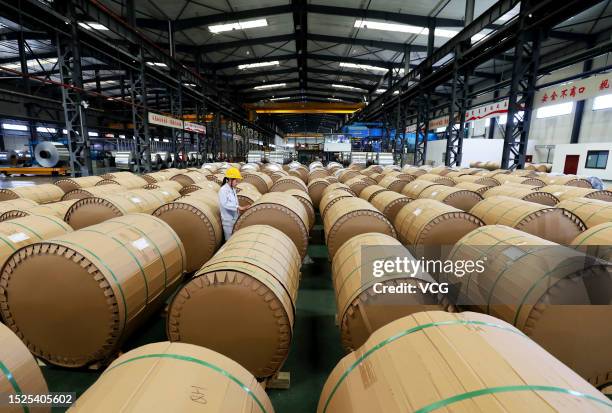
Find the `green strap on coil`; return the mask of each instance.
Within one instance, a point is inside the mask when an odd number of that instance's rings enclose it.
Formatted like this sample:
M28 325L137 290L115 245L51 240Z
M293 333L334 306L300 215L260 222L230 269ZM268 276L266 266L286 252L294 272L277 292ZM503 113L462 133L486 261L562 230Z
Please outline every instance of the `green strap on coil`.
M21 395L22 391L20 387L12 373L1 360L0 362L0 370L7 378L7 379L11 385L16 394ZM29 407L26 405L22 404L23 411L26 413L29 413Z
M435 322L419 325L409 329L402 331L372 347L361 356L352 364L347 369L341 376L337 383L336 383L326 401L322 412L325 413L333 397L342 383L353 370L373 353L398 339L416 332L434 327L449 325L472 325L493 327L508 331L521 336L526 337L525 335L513 327L508 327L492 323L472 320L457 320L452 320Z
M104 373L105 374L116 368L131 362L144 359L157 358L167 358L189 362L201 365L211 369L219 373L228 378L244 390L255 402L263 413L267 413L267 411L261 402L249 387L244 384L236 377L229 372L220 367L213 364L194 357L175 354L161 353L150 354L134 357L119 363L107 369Z
M122 242L118 239L113 236L107 234L102 232L91 229L91 227L81 228L81 232L90 232L98 234L110 238L123 248L130 256L134 262L135 262L139 269L143 279L145 290L145 305L149 303L149 296L148 281L144 269L141 264L137 257L127 248L125 243Z
M415 411L414 413L428 413L447 406L451 404L486 395L502 393L526 391L538 391L559 393L589 400L608 407L612 409L612 403L594 396L569 389L562 388L554 386L536 385L512 385L508 386L501 386L481 389L460 394L432 403Z

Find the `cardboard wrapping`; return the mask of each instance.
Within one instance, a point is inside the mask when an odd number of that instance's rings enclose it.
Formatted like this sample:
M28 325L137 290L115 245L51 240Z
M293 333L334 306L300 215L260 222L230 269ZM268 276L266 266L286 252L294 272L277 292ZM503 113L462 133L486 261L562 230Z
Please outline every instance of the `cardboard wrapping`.
M399 285L403 283L408 283L416 285L420 281L425 283L434 281L430 275L424 272L420 272L413 277L402 275L386 276L382 279L366 276L367 271L362 271L362 247L375 246L392 246L398 248L403 248L395 238L379 233L366 233L352 237L339 248L332 262L332 278L336 300L337 310L337 318L341 333L342 345L347 351L353 351L361 346L374 331L394 320L419 311L434 310L441 309L434 295L421 293L409 294L402 298L400 302L392 299L386 294L377 294L374 290L374 284L379 283L386 285ZM388 257L372 257L378 259ZM406 256L411 255L406 251Z
M451 245L466 234L479 227L484 225L480 219L471 214L432 199L416 199L403 207L397 215L394 224L399 239L404 245L415 246L432 246ZM415 249L409 247L412 253Z
M580 187L587 188L593 188L589 180L573 175L560 175L542 174L541 179L548 185L563 185Z
M453 178L449 177L436 175L436 174L429 173L427 174L421 175L416 178L418 180L423 180L433 182L437 184L439 184L449 186L455 186L457 182Z
M209 189L217 193L220 189L220 185L212 181L206 181L208 182L191 185L186 186L180 189L179 193L183 196L196 191L203 189Z
M370 178L374 179L377 184L383 179L384 179L385 175L386 174L380 173L375 173L371 175L370 174Z
M86 188L76 189L64 194L64 196L60 199L63 201L81 199L95 196L99 196L109 194L115 194L128 191L128 189L122 186L115 184L106 184L108 185L97 186Z
M329 176L329 172L325 169L319 168L320 169L315 169L310 171L308 175L308 184L309 184L316 179L323 179Z
M488 186L480 184L469 182L459 182L455 187L455 188L462 189L466 189L477 193L481 195L484 195L489 189L495 187L493 186Z
M396 216L405 205L412 201L410 198L393 191L385 191L377 194L370 202L376 209L383 213L390 223L394 222Z
M151 214L156 209L165 203L170 202L178 198L181 195L176 191L169 189L140 189L117 193L80 199L71 206L67 211L64 219L69 225L75 229L80 229L92 225L98 224L108 219L125 215L132 213L140 213Z
M376 181L366 176L358 176L353 178L352 178L346 182L346 185L354 192L356 196L359 196L362 190L366 188L367 186L372 185Z
M332 183L323 190L323 195L324 195L329 192L336 190L342 190L347 192L354 196L357 196L350 188L349 186L343 183L337 182L336 183Z
M316 219L314 207L312 201L309 196L307 192L301 190L295 189L290 189L285 191L285 193L289 194L301 202L307 212L309 224L309 231L313 229Z
M596 190L596 189L562 185L549 185L538 189L541 191L549 193L553 195L561 201L568 199L579 198L595 199L603 201L612 202L612 191L608 190Z
M323 218L324 230L330 258L332 260L338 249L347 241L354 236L364 233L373 232L385 234L396 238L396 234L393 226L383 214L369 203L360 198L354 197L349 198L343 198L331 205Z
M64 195L64 191L59 187L53 184L38 184L40 185L26 186L0 189L0 202L9 200L13 200L21 198L28 199L36 202L39 204L44 204L61 200Z
M519 184L532 187L542 187L547 184L542 180L534 177L526 177L518 176L510 174L497 174L494 179L499 182L500 185L509 184L507 183L514 184Z
M492 187L483 194L484 198L490 198L496 196L506 196L548 206L555 206L560 200L553 194L537 189L523 185L511 185L505 184L500 186Z
M22 209L17 209L9 210L0 214L0 222L31 215L48 215L56 217L63 220L67 211L77 200L69 200L67 201L60 201L41 205L37 205Z
M287 176L279 179L274 183L270 189L271 192L282 192L291 189L295 189L300 190L305 192L309 191L306 185L300 178L293 176Z
M253 225L235 231L232 236L212 258L177 293L169 307L167 323L167 332L170 340L200 345L225 355L239 363L259 378L270 377L281 368L288 354L292 336L296 300L300 274L301 256L291 239L281 231L268 225Z
M185 272L192 272L200 268L205 262L211 258L220 246L223 240L223 234L219 212L208 206L206 202L194 197L184 197L178 200L165 204L156 209L152 214L168 224L178 236L184 247L186 257Z
M539 204L505 196L493 196L485 199L472 208L470 212L481 219L487 225L504 225L514 228L559 244L567 245L581 232L587 228L580 218L569 211L561 208L549 207Z
M0 277L0 313L5 322L25 343L32 353L52 364L68 367L81 367L97 362L104 362L114 355L125 338L155 311L160 307L182 278L185 267L185 251L175 232L162 220L147 214L130 214L73 232L25 246L9 258Z
M511 171L504 169L498 169L489 170L484 172L480 172L476 174L480 176L491 177L495 177L496 175L503 174L510 174Z
M360 192L359 197L369 202L378 194L385 191L388 191L388 189L379 185L368 185Z
M319 207L319 211L323 220L327 212L330 207L341 199L354 197L355 196L351 193L343 190L338 189L331 191L326 191L321 200Z
M401 193L404 187L410 182L415 179L411 176L406 174L402 174L403 178L397 175L389 174L379 181L379 185L397 193Z
M166 180L168 181L161 181L156 183L152 183L148 184L143 187L145 189L162 189L166 188L167 189L171 189L180 193L180 192L183 188L183 187L179 182L171 180ZM207 181L205 181L209 184L211 183Z
M612 204L608 202L593 199L581 198L573 198L564 200L558 203L556 208L561 208L570 211L581 219L585 224L587 228L591 228L602 223L612 221Z
M486 186L495 186L500 185L499 181L494 178L487 177L475 175L462 175L457 177L453 177L458 183L465 182L473 183Z
M259 172L250 172L242 174L243 178L243 182L251 183L252 185L256 186L257 190L262 194L266 193L272 188L273 182L271 178L267 174Z
M403 195L407 196L412 199L417 199L422 191L426 188L432 186L436 185L440 185L438 183L421 179L416 179L416 180L405 185L401 192Z
M299 178L305 184L308 180L308 169L301 165L297 166L299 167L291 168L288 171L288 175L293 176Z
M119 185L128 189L135 189L142 188L149 183L145 179L140 176L136 175L121 175L111 179L105 179L96 183L96 186L111 184L115 184Z
M280 171L278 171L270 173L269 176L272 180L273 183L282 178L289 176L289 175L286 171L282 170Z
M207 179L219 185L219 186L223 185L223 182L225 175L224 173L215 173L217 174L207 176Z
M238 194L241 190L258 191L256 186L246 182L241 181L236 185L235 189Z
M175 181L181 184L182 187L187 187L185 186L191 185L204 184L209 181L206 174L199 172L193 171L189 171L191 172L187 172L176 174L170 178L171 181Z
M376 173L380 173L383 171L383 167L379 165L371 165L361 171L361 174L368 176L372 176L371 175Z
M309 179L308 188L308 193L314 205L318 208L320 204L321 199L323 195L323 192L331 183L325 179L319 178Z
M420 192L419 196L420 200L424 198L436 200L453 207L467 212L475 205L484 198L479 194L470 190L454 187L450 187L443 185L434 185L426 188Z
M2 201L0 203L0 214L8 211L17 210L23 210L35 207L39 205L38 203L30 199L24 198L17 198L17 199Z
M362 347L341 359L325 382L316 413L426 412L477 413L533 412L544 413L606 412L610 410L610 401L604 395L537 344L508 323L487 315L470 312L455 314L438 311L416 313L394 321L374 332Z
M185 197L196 198L204 202L218 215L220 214L220 210L218 193L216 191L209 189L201 189L190 193L184 196Z
M43 375L36 361L28 349L14 333L7 327L0 323L0 393L5 399L7 395L28 394L47 394L49 391ZM2 405L2 411L6 413L20 413L27 411L33 413L51 413L51 406L39 407L28 405L14 404L12 405Z
M334 174L338 179L339 182L344 183L353 178L361 175L357 170L351 169L339 169L341 170L337 170Z
M253 190L248 189L238 192L237 196L239 203L240 206L250 206L258 200L262 196L257 190Z
M169 180L175 175L177 174L177 172L166 169L167 170L163 170L155 172L144 174L140 176L147 181L149 183L157 183Z
M446 176L448 173L453 172L453 169L450 168L446 166L439 166L432 168L429 172L430 174L434 174L442 176Z
M451 282L456 282L460 304L465 302L464 307L486 313L511 323L576 372L593 384L597 386L608 383L612 368L612 353L609 346L612 341L612 329L602 328L612 316L612 304L602 305L591 300L600 289L604 295L609 294L612 276L602 263L586 263L579 252L503 225L488 225L476 230L458 241L449 255L448 260L476 260L486 256L484 272L463 277L448 277Z
M96 176L84 176L86 177L67 178L63 178L58 180L53 183L61 188L65 193L67 193L73 190L83 188L93 187L99 182L103 180L103 178Z
M306 255L308 243L308 236L309 222L307 212L302 203L290 195L283 192L271 192L264 195L240 215L234 226L234 231L253 225L269 225L281 231L288 236L295 244L302 258Z
M29 216L19 217L9 220L0 223L0 261L0 269L13 253L22 247L57 236L72 232L72 228L60 218L54 216L44 215L27 215Z
M428 173L427 169L412 166L408 165L406 165L402 168L402 172L408 173L409 174L415 177Z
M470 176L478 172L482 171L482 169L478 168L462 168L457 170L453 170L444 175L453 178L457 178L463 176Z
M511 171L510 174L511 175L526 177L536 177L536 179L539 175L534 167L533 168L533 164L529 164L525 163L525 169L519 170L519 169ZM546 172L545 170L543 171L539 171L542 172ZM532 168L529 168L529 166L532 166Z
M159 342L141 346L120 356L76 402L68 411L72 413L101 413L127 411L132 413L171 412L196 413L206 411L218 413L275 413L269 398L254 376L236 362L214 351L194 345L182 343Z
M598 257L612 264L612 221L608 221L594 226L579 234L570 244L577 247L582 251L589 255Z
M133 173L128 171L115 171L117 172L107 173L100 176L104 179L109 179L111 180L117 178L138 176ZM167 169L164 171L168 171L171 169Z

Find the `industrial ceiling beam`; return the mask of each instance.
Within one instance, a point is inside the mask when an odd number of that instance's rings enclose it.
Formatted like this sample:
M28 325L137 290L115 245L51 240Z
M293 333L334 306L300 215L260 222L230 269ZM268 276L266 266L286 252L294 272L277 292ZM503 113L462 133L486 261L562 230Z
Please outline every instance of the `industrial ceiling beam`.
M293 16L296 53L298 57L297 67L298 71L299 85L302 91L307 88L307 80L308 74L307 70L308 66L307 55L307 41L308 25L307 0L291 0L291 4L293 9Z

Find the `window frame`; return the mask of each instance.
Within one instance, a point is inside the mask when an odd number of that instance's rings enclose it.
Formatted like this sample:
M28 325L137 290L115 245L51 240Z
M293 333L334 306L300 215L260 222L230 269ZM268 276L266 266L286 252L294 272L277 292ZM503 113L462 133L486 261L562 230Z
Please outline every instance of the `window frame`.
M604 171L607 167L607 164L609 160L609 155L610 151L608 150L588 150L586 155L584 167L586 169L604 169ZM600 156L604 155L605 153L606 162L604 166L602 167L597 166L599 159ZM596 156L595 161L595 166L589 166L588 161L589 163L589 157L594 155Z

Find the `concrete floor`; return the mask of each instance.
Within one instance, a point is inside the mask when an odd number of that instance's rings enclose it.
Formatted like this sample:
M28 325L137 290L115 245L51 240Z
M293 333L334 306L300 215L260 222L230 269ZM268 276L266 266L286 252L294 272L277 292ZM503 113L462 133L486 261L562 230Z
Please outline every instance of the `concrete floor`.
M322 244L322 226L318 223L311 234L311 244L308 249L308 264L302 265L302 275L298 296L293 338L289 357L282 370L291 372L291 387L287 390L269 390L268 393L277 413L310 413L315 412L321 390L330 372L344 354L340 344L340 333L334 322L336 309L331 277L331 271L327 256L327 247ZM78 398L97 378L102 371L74 370L44 365L43 372L51 392L76 392ZM124 352L145 344L167 340L165 332L165 317L160 313L132 335L122 348ZM54 408L53 412L65 412L65 408Z

